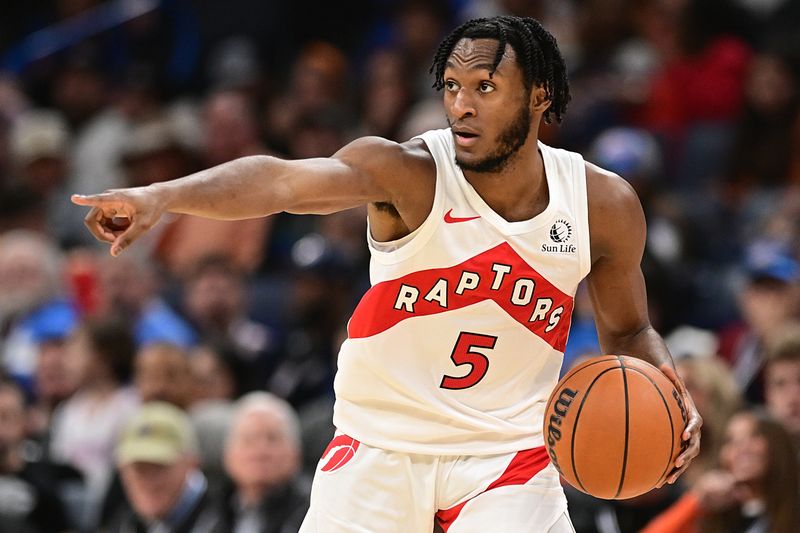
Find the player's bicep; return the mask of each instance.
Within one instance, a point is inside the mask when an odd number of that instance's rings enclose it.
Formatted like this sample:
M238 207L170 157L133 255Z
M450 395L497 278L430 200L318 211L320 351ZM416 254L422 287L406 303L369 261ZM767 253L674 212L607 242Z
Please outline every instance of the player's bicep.
M587 281L590 297L594 306L596 324L601 341L604 345L615 344L614 340L636 334L650 324L649 320L645 282L641 269L641 264L646 238L646 224L640 202L631 187L618 176L604 175L595 180L594 191L590 181L590 196L589 211L591 230L593 265Z
M309 159L301 161L287 161L288 173L281 177L275 187L275 193L286 212L297 214L326 214L343 210L362 205L381 195L367 176L355 171L341 162L334 159Z
M282 174L276 189L287 212L299 214L313 213L324 214L339 211L372 202L391 202L392 198L389 179L391 175L390 169L401 173L402 167L398 168L398 160L403 159L400 145L382 139L364 138L351 143L329 158L319 158L285 162L287 172Z

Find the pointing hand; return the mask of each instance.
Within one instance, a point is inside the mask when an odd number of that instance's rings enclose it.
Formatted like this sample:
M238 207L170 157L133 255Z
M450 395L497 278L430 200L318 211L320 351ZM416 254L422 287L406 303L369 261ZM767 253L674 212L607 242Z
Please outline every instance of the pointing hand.
M110 254L116 256L133 242L144 232L152 227L159 221L164 210L159 199L151 188L133 188L131 189L114 189L99 194L89 195L72 195L71 199L74 204L91 207L84 221L90 232L100 241L111 243Z

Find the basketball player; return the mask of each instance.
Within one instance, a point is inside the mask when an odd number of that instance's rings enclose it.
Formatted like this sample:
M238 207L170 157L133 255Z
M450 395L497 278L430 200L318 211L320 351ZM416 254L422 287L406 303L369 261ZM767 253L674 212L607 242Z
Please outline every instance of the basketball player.
M690 417L683 437L688 443L667 481L674 482L698 451L701 419L676 374L661 337L650 327L640 263L645 241L644 217L637 196L623 179L584 161L580 155L552 148L538 141L539 123L563 116L569 97L564 62L553 37L531 18L503 17L468 21L444 40L434 58L435 87L441 89L450 129L431 131L402 144L379 138L359 138L329 158L289 161L267 156L244 157L172 182L73 198L75 203L92 207L86 218L89 229L117 255L168 211L224 219L256 217L279 212L325 214L368 203L368 244L372 254L371 287L354 312L339 356L334 421L338 431L319 464L302 532L429 533L436 524L447 532L572 532L558 476L543 447L542 420L546 401L557 380L568 333L576 286L587 275L604 352L635 355L664 368L681 392ZM117 226L118 218L128 218L129 226Z

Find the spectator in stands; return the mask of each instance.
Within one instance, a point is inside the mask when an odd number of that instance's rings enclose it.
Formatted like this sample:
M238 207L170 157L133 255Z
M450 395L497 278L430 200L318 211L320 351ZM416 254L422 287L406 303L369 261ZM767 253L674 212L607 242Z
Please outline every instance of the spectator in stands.
M173 405L159 402L143 405L125 428L116 450L117 464L120 470L123 486L130 506L124 505L116 512L108 528L109 533L124 533L141 531L183 533L213 531L218 523L218 516L209 496L207 479L198 468L197 441L189 420L185 413Z
M75 466L84 474L87 484L87 499L88 505L82 526L93 526L99 503L108 483L112 464L114 447L123 426L138 407L138 400L134 391L125 385L130 380L132 362L135 352L134 340L126 322L121 318L107 317L83 323L71 338L68 347L69 368L78 376L78 391L59 407L55 414L52 428L51 453L55 459Z
M183 300L184 312L197 329L208 338L217 338L229 343L235 350L231 355L236 355L247 371L245 380L241 385L247 390L263 388L276 358L277 342L275 333L268 326L250 319L247 313L247 277L244 271L231 259L221 256L209 256L195 264L186 282Z
M69 51L62 57L51 87L51 100L59 111L66 117L71 128L75 130L90 129L93 124L107 109L110 102L110 95L108 89L110 80L102 65L100 56L102 51L93 43L85 42Z
M225 526L219 531L245 531L257 533L292 533L298 530L308 507L308 493L302 488L297 478L300 467L300 437L298 421L293 409L284 401L268 393L252 393L239 400L224 452L225 468L234 485L233 490L224 502L225 514Z
M201 468L213 487L221 478L221 452L225 431L220 431L220 427L226 428L229 421L229 413L224 412L219 405L195 406L194 393L195 387L193 369L195 358L178 345L161 342L157 342L145 346L139 349L134 359L134 381L140 401L144 404L155 402L165 402L183 410L192 405L191 420L199 444L198 453ZM105 494L101 514L101 523L107 524L114 513L126 500L119 473L117 470ZM223 375L214 377L225 379Z
M415 94L429 96L430 80L428 74L428 64L436 48L438 41L446 31L451 13L450 3L444 0L408 0L394 4L395 8L392 22L396 40L412 68L411 80Z
M730 189L729 198L739 204L747 203L749 194L758 196L760 187L784 184L789 181L793 137L792 132L800 104L800 78L793 72L790 60L781 53L766 52L758 55L753 60L747 79L744 108L736 128L734 142L726 171Z
M0 495L0 531L39 533L56 533L69 530L71 526L68 521L66 512L57 492L57 480L51 467L46 463L28 461L22 452L22 445L25 434L25 403L22 390L15 384L5 379L0 379Z
M169 403L183 409L187 408L191 402L192 386L190 370L189 355L185 350L178 346L166 343L154 343L142 347L136 355L134 365L134 381L142 404L156 401Z
M737 384L750 402L759 403L763 402L762 376L765 348L773 337L788 323L795 319L798 309L798 289L797 284L800 268L795 260L781 252L765 251L763 256L755 252L747 261L748 278L746 284L737 297L742 316L743 322L725 329L721 334L720 353L731 365Z
M798 480L797 456L788 433L778 421L757 410L745 410L734 415L729 421L719 455L719 469L708 472L698 479L678 502L643 529L641 533L742 533L749 532L794 533L800 523L800 487Z
M170 120L170 116L162 115L136 125L132 128L122 153L122 160L127 186L144 186L154 183L168 181L182 176L193 169L192 155L183 141L174 120Z
M33 338L34 330L45 325L50 321L75 319L75 311L69 301L62 297L60 280L62 256L49 237L26 230L13 230L0 235L0 314L0 362L8 373L29 388L35 370L38 347Z
M97 270L99 274L100 304L99 313L108 313L125 315L132 322L136 342L140 347L155 342L165 342L188 348L196 343L196 334L189 324L177 313L171 309L159 294L159 280L155 269L155 265L141 257L132 254L124 258L101 257Z
M800 453L800 325L794 323L789 326L776 337L775 341L768 350L765 365L764 378L766 407L773 416L780 421L791 435L798 450Z
M287 400L297 409L301 410L306 402L312 401L327 393L331 388L335 365L335 358L341 344L338 337L342 321L350 304L348 291L353 279L350 269L349 258L342 255L342 251L321 234L311 233L296 241L291 253L294 264L289 294L283 305L284 315L283 333L286 339L281 360L269 379L266 389Z
M270 107L266 123L268 129L267 134L271 143L283 151L288 151L291 135L300 121L307 117L311 117L332 112L342 112L347 104L347 89L348 59L339 48L329 42L317 41L308 44L301 50L293 66L285 92L274 101Z
M343 117L335 111L326 110L317 114L299 117L290 133L287 148L288 158L297 159L320 157L330 157L346 144L345 125Z
M699 123L721 122L728 125L736 118L744 100L744 83L752 52L746 42L737 32L745 20L735 4L721 0L704 1L666 2L652 0L644 3L655 7L660 14L661 33L647 36L657 45L662 64L653 76L648 97L640 110L641 123L648 129L660 133L680 142L691 127Z
M190 358L190 365L192 380L192 405L193 409L200 404L207 402L230 402L239 397L243 391L243 384L247 378L248 371L236 349L231 343L224 341L211 341L200 345L194 349Z
M376 135L401 142L405 140L400 138L400 128L412 102L412 91L409 65L405 56L398 49L382 48L372 53L368 60L364 76L362 104L362 121L359 127L359 135Z
M28 430L32 438L41 443L46 450L49 445L49 434L54 410L74 393L78 385L76 376L69 364L69 356L67 348L67 342L77 325L77 317L72 312L58 315L50 315L48 319L36 323L32 330L32 338L38 347L33 386L33 402L28 411Z
M13 187L18 187L33 194L38 200L40 229L56 238L59 243L66 244L80 242L84 237L77 233L83 229L77 225L70 226L70 222L75 218L74 214L68 207L69 190L67 186L69 167L70 134L65 119L58 112L47 110L30 110L16 119L10 135L11 155L15 171Z

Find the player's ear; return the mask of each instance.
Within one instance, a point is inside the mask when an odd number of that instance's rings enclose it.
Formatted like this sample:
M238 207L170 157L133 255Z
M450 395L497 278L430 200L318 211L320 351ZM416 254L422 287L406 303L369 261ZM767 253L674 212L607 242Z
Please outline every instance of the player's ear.
M551 104L550 100L547 96L546 91L543 86L537 85L531 89L530 103L531 109L534 113L543 114Z

